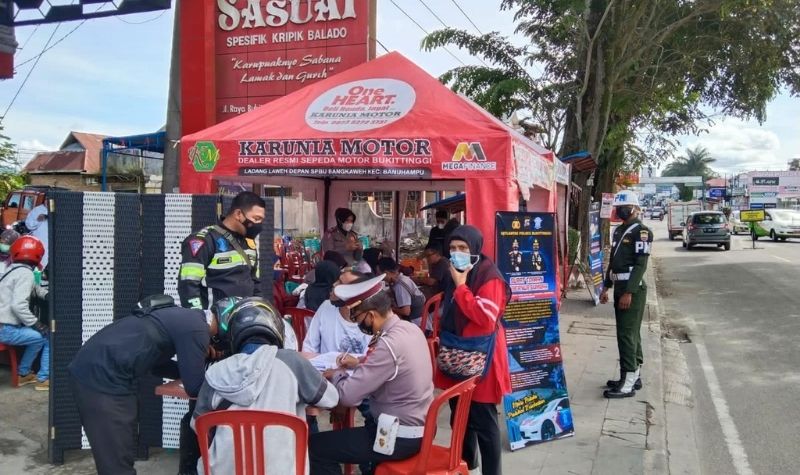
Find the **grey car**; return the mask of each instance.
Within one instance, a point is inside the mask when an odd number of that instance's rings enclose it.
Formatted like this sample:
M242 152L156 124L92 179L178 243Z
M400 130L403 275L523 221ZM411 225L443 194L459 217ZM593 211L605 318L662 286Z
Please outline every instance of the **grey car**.
M731 244L731 227L723 213L716 211L703 211L690 214L686 223L681 223L684 227L683 234L683 247L690 249L699 244L714 244L727 250L730 250Z

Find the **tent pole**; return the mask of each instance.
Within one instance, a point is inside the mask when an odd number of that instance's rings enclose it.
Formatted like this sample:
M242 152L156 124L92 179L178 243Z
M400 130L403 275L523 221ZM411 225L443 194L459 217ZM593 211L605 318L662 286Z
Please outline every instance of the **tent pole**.
M323 228L321 232L321 236L328 228L328 212L330 204L330 194L331 180L328 176L324 180L324 210L322 219L323 223Z
M395 256L398 263L400 261L399 248L399 242L401 231L402 220L402 216L400 208L400 193L401 192L397 191L394 193L395 211Z

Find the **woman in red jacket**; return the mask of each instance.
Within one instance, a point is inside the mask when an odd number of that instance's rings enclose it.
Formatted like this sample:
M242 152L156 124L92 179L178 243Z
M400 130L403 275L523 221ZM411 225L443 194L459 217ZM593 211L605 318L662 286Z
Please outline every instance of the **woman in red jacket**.
M496 333L493 354L487 372L479 381L474 393L470 408L462 455L471 472L478 467L477 456L480 451L481 467L483 475L499 475L501 471L501 435L496 406L511 389L506 340L500 320L510 296L508 286L492 260L482 254L483 236L476 227L465 225L455 229L450 236L449 247L453 284L444 296L445 307L442 320L442 329L464 337L481 336ZM458 383L437 371L434 376L437 388L446 389Z

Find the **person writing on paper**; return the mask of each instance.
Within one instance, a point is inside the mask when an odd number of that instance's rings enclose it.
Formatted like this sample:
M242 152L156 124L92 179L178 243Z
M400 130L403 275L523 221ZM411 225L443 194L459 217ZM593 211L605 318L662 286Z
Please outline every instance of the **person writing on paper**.
M222 299L216 305L221 339L228 347L232 356L209 367L199 394L191 425L194 430L197 418L208 412L227 409L242 409L283 412L305 417L306 405L312 405L323 408L334 408L340 399L337 390L298 352L284 349L284 322L279 313L272 305L260 298L236 299ZM294 440L279 429L268 429L265 459L265 473L293 473L295 464ZM217 428L209 450L210 473L234 473L235 453L232 434L229 428ZM197 462L197 473L204 473L203 460Z
M134 461L137 445L136 441L139 381L142 376L153 374L160 377L182 380L185 391L191 397L196 397L203 383L206 361L210 346L210 337L217 334L217 321L211 312L177 307L171 297L164 295L153 295L142 300L130 315L118 319L103 328L86 341L67 368L70 375L70 382L82 425L91 446L98 474L103 475L135 474ZM177 364L173 359L177 355Z
M420 450L424 421L433 397L432 370L426 340L419 328L393 314L391 310L391 297L383 282L385 275L365 280L361 279L349 284L335 286L334 295L350 309L350 321L356 324L364 334L376 336L366 356L360 360L349 356L341 359L341 365L353 369L351 376L341 370L329 371L325 374L333 381L339 393L339 405L351 407L357 405L365 398L369 398L370 410L376 423L366 423L363 427L316 433L309 437L309 454L312 473L316 475L341 474L340 463L353 464L376 463L389 460L400 460L413 456Z
M494 347L485 374L478 381L470 407L462 454L471 472L478 469L478 453L480 453L480 468L484 475L496 475L501 473L501 434L496 406L502 401L502 396L511 392L511 386L505 334L500 322L506 305L510 298L510 290L497 267L486 255L482 254L483 236L476 227L465 225L456 228L451 234L449 243L452 284L445 294L441 330L463 337L474 337L495 334ZM437 371L435 381L437 388L446 389L458 383ZM454 400L450 407L454 409Z

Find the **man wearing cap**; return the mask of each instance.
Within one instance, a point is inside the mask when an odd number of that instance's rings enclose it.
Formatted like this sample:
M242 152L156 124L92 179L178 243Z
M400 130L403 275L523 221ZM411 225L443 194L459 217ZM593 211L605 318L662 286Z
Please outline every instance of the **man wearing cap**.
M134 463L136 443L138 381L140 377L151 374L172 379L181 379L186 393L191 397L196 397L204 380L205 364L211 336L217 333L216 317L202 311L177 307L170 296L150 296L139 303L131 315L116 320L99 331L84 344L68 367L70 382L82 424L91 446L98 474L103 475L135 474ZM177 363L171 359L177 355Z
M601 303L608 303L608 289L614 287L614 304L620 365L620 379L607 381L608 389L604 391L605 398L619 398L632 397L637 389L641 389L640 368L643 362L640 328L646 301L647 289L644 279L654 234L638 219L639 211L638 197L633 191L624 190L615 195L613 204L616 210L616 215L624 222L614 230L610 261L604 282L604 289L600 297Z
M432 369L425 337L418 327L394 315L391 309L391 298L381 276L367 280L361 279L349 285L340 285L334 288L334 294L350 311L350 321L356 323L361 331L375 337L366 356L359 360L349 356L340 357L340 365L353 369L351 376L340 370L326 373L338 390L340 405L350 407L359 405L363 399L369 398L370 411L376 422L361 427L313 434L309 440L309 453L312 473L316 475L341 474L340 463L353 464L376 463L389 460L401 460L412 456L419 452L424 429L423 424L433 396ZM396 437L392 442L390 434Z

